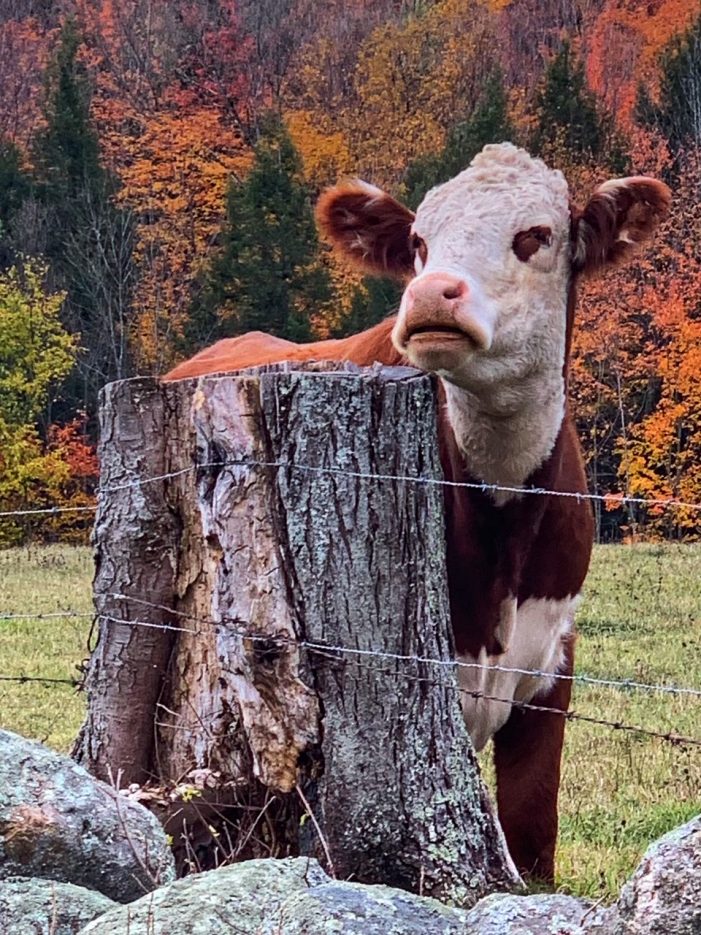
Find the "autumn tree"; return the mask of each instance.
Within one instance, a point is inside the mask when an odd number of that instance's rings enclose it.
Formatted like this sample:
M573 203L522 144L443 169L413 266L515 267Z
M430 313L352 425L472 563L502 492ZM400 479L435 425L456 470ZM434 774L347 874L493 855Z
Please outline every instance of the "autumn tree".
M30 197L31 185L29 174L23 166L21 153L18 147L9 141L0 139L0 270L6 269L17 260L16 228L15 224L19 210L26 199Z
M467 167L475 155L487 144L514 140L515 132L508 115L508 104L501 73L496 69L487 79L479 99L472 113L467 119L456 124L449 132L445 144L439 153L426 155L417 159L408 167L403 185L407 204L415 209L430 188L448 180Z
M10 510L30 506L34 508L60 500L62 483L70 482L70 472L62 458L49 450L40 431L40 423L45 422L50 404L74 363L77 351L76 341L63 326L60 313L64 295L45 290L46 267L28 260L21 271L14 268L0 274L0 509ZM2 527L0 541L6 544L20 540L24 528L10 521Z
M282 122L269 114L259 143L255 146L253 167L244 181L231 180L227 196L226 219L218 251L202 277L198 294L194 297L184 339L189 348L197 348L212 340L257 329L295 340L306 340L312 336L311 319L329 304L332 292L328 272L320 262L310 192L303 178L301 161Z

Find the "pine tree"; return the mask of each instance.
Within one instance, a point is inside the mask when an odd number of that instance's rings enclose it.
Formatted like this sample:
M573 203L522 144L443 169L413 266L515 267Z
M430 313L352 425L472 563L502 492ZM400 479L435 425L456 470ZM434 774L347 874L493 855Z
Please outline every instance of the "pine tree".
M330 278L320 260L310 192L303 178L301 160L280 118L269 115L264 122L259 140L255 148L252 168L243 183L232 179L228 188L225 223L220 239L220 249L201 278L198 293L192 303L184 338L184 349L189 350L220 338L240 334L250 330L264 330L274 335L297 341L309 340L312 336L311 316L324 311L332 297Z
M673 38L665 48L660 58L660 86L658 103L653 102L645 86L639 89L636 110L636 116L640 123L659 129L669 141L671 151L675 153L687 146L701 144L701 16L699 16L686 32Z
M416 208L430 188L448 180L467 167L476 154L487 144L514 140L515 132L508 115L508 104L501 73L496 69L486 80L482 94L471 116L458 124L450 131L444 147L439 154L421 158L408 167L404 181L405 197L409 207Z
M590 160L606 163L614 171L625 171L627 164L624 148L615 130L612 118L601 108L594 93L588 88L583 64L572 52L569 42L564 42L560 51L546 69L543 85L537 97L538 125L532 141L532 149L540 155L552 146L563 149L577 161Z
M19 149L9 141L0 140L0 272L6 270L17 262L17 254L14 241L15 218L24 201L31 195L31 179L23 167Z
M113 199L118 189L117 180L101 164L99 140L90 118L91 83L79 56L81 38L73 21L67 18L60 33L55 55L46 72L44 104L45 129L33 140L32 159L35 169L34 197L45 213L45 234L44 253L49 261L53 286L65 290L64 321L72 332L79 333L82 351L65 395L72 407L95 413L98 389L107 381L129 375L128 338L131 294L135 272L131 258L135 230L130 214L116 207Z
M70 17L65 22L60 34L56 53L46 72L44 112L47 127L34 139L33 156L42 195L53 204L61 219L71 221L71 202L82 196L86 189L96 195L110 194L114 186L101 164L98 137L90 122L91 85L85 69L77 57L82 41L74 22Z

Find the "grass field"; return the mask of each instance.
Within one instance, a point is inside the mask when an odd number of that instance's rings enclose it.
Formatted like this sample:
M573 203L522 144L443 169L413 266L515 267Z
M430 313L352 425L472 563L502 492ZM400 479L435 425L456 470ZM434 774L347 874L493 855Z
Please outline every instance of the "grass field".
M701 747L680 746L600 726L573 722L568 729L561 801L561 830L558 860L560 888L571 893L607 898L614 895L650 841L701 810ZM579 616L578 673L600 677L701 688L701 546L605 546L597 548ZM0 551L0 617L5 613L44 614L64 610L90 612L91 554L87 548L51 546L37 549ZM0 675L38 675L62 678L77 674L77 666L86 658L90 619L82 617L60 619L35 617L24 620L0 620ZM701 698L577 684L572 707L581 714L701 738ZM70 686L0 682L1 725L67 751L82 719L82 700Z

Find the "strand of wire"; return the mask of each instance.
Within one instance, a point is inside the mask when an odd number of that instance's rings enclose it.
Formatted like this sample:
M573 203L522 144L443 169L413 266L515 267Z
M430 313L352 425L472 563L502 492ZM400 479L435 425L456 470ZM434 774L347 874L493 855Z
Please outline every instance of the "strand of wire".
M460 481L405 475L372 473L331 466L310 465L279 461L265 461L243 458L222 461L194 464L176 471L106 486L100 489L101 496L154 483L170 480L200 470L219 469L227 467L242 467L298 470L305 472L343 476L363 480L470 489L488 493L502 493L545 496L574 499L583 502L599 502L614 505L636 505L644 507L676 508L701 511L701 503L684 501L678 498L654 498L636 497L614 494L599 494L571 491L558 491L540 487L521 487L480 482ZM72 507L58 507L5 511L0 511L0 519L23 516L60 514L74 512L96 512L97 506L76 506Z
M579 722L608 728L614 731L639 735L662 741L678 747L701 747L701 739L680 734L672 730L662 731L626 723L621 720L614 721L584 714L572 709L564 710L555 707L506 698L477 690L466 689L453 682L435 679L426 676L388 669L356 661L355 669L391 675L393 679L398 676L406 680L436 686L479 701L501 703L521 711L530 711L562 717L569 722ZM155 722L157 726L170 730L214 737L216 733L216 726L206 726L201 723L198 727L187 727L172 721L160 720ZM315 654L324 656L333 661L337 661L337 657L332 652L314 649ZM223 706L220 711L211 712L214 717L228 712ZM110 714L110 718L122 720L121 716Z
M109 594L111 599L128 601L141 606L171 614L199 625L208 627L223 625L235 628L241 637L261 642L278 642L282 645L299 645L316 649L324 648L342 654L380 658L401 662L413 662L453 669L479 670L517 674L544 679L577 682L622 690L636 690L697 697L701 697L701 689L665 684L646 683L630 679L618 679L602 678L581 674L569 674L495 664L468 662L458 659L450 660L360 649L349 647L299 641L292 637L255 634L250 627L238 620L224 618L220 621L200 617L140 598L117 593ZM174 629L168 624L148 624L166 629ZM130 620L117 620L111 616L110 621L130 624ZM187 633L198 633L190 628Z
M79 679L71 678L45 677L25 675L21 674L16 676L0 675L0 682L21 683L21 684L32 683L63 684L69 685L76 688L80 683Z
M429 656L416 656L387 653L366 649L362 650L346 646L332 646L301 643L291 637L267 636L256 633L248 628L238 630L240 636L259 642L276 642L287 645L306 645L310 648L324 647L339 653L370 656L401 662L417 662L452 669L474 669L492 672L504 672L538 678L580 683L625 691L646 691L672 695L688 695L695 698L701 698L701 689L683 686L643 682L632 679L614 679L577 673L571 674L510 666L477 662L466 662L461 659L436 659ZM57 618L95 618L123 625L199 635L201 631L180 626L143 620L130 620L105 614L72 610L48 613L24 614L0 613L0 621L17 620L45 620ZM219 621L203 619L169 607L122 594L110 594L114 600L126 600L155 610L159 610L207 626L231 625L238 622L225 618Z
M505 704L520 710L552 714L562 717L568 721L577 721L605 727L617 731L642 735L657 739L679 746L685 745L701 747L701 739L678 734L671 730L665 732L628 724L622 721L614 721L583 714L571 709L565 710L544 705L500 697L477 690L470 690L454 684L446 686L444 682L430 679L423 676L414 676L372 666L364 666L375 671L382 671L395 676L399 674L402 678L407 678L426 683L451 688L459 694L466 695L475 699Z
M245 626L236 631L243 637L254 641L287 645L296 645L311 649L326 649L342 654L382 658L394 661L422 663L452 669L466 669L517 674L535 678L566 681L610 688L623 691L644 691L701 698L701 689L660 683L648 683L630 679L612 679L576 673L570 674L495 664L468 662L458 659L449 660L360 649L350 647L311 643L288 637L257 634ZM5 621L33 619L41 620L59 618L91 618L121 625L200 635L202 631L180 626L149 621L129 619L91 612L62 611L45 613L0 613L0 622ZM226 618L219 621L205 619L159 604L121 594L110 594L111 599L125 600L206 626L230 625L239 623Z

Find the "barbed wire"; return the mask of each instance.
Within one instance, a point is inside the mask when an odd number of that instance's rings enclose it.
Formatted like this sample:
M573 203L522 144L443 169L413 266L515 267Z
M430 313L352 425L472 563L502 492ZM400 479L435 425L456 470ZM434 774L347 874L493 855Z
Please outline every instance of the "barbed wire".
M686 502L675 497L665 498L632 497L623 495L551 490L540 487L523 487L397 474L372 473L333 466L311 465L290 462L241 458L195 464L175 471L104 486L99 491L101 496L170 480L199 471L237 467L296 471L364 480L477 490L483 493L505 493L528 496L547 496L605 503L616 507L625 504L649 507L701 510L701 503ZM451 670L472 669L516 674L537 678L575 682L630 691L635 690L701 697L701 689L672 685L647 683L631 679L600 678L583 674L567 674L495 664L491 665L457 659L448 660L332 645L280 636L256 633L245 627L237 631L243 639L289 645L321 655L345 655L355 657L357 666L383 671L358 660L372 658L395 662L429 665ZM551 707L505 698L455 685L456 690L477 700L507 704L514 708L558 715L570 721L579 721L656 738L673 744L701 746L701 739L682 736L672 731L664 732ZM44 613L0 613L0 620L75 618L93 617L109 623L199 635L202 631L162 623L70 610ZM192 621L199 625L229 626L241 624L239 620L206 620L166 606L121 594L111 594L111 599L129 601ZM0 518L85 512L95 513L97 506L82 505L7 511L0 511ZM23 675L0 675L0 682L63 684L78 687L80 680ZM392 674L431 683L431 679L392 670Z
M0 682L30 683L68 684L74 688L80 686L80 680L72 678L46 677L31 675L0 675Z
M0 612L0 621L32 619L43 620L61 618L95 618L95 611L84 612L69 610L67 611L46 612L24 613L10 613Z
M571 722L583 722L617 731L645 736L664 741L676 746L701 746L701 739L680 734L672 730L662 731L581 713L572 709L565 710L547 705L507 698L477 689L468 689L459 685L421 675L415 675L396 668L390 670L371 665L361 659L376 658L396 662L410 662L416 664L431 664L454 670L461 666L474 667L456 660L447 660L361 649L304 640L298 641L288 637L258 634L242 630L239 635L253 641L260 641L268 645L272 643L289 645L337 661L339 654L355 656L355 666L367 671L380 672L403 678L442 687L474 699L509 705L517 710L551 714L562 717ZM68 685L73 688L81 687L81 680L73 678L43 677L23 675L0 675L0 682L26 683L41 683L55 685ZM174 630L183 632L181 628L146 621L118 619L111 615L97 614L97 618L123 625L152 627L163 630ZM541 673L536 670L505 669L511 671L550 677L548 673ZM180 730L192 730L176 724L161 721L159 726ZM666 686L684 694L701 695L700 691ZM562 676L558 672L551 675L577 680L577 676ZM474 664L476 668L489 669L488 665ZM211 621L217 625L223 625L225 621L219 622ZM202 631L187 630L196 635ZM203 733L210 733L210 729L204 729ZM649 685L650 690L657 687Z
M662 731L630 724L620 720L615 721L581 713L572 709L563 709L531 702L510 699L478 690L465 688L454 682L450 682L394 669L388 669L355 661L355 667L362 670L385 674L411 681L418 682L446 689L458 695L484 701L505 704L522 711L530 711L558 716L569 722L577 722L606 727L614 731L640 735L665 742L678 747L692 746L701 748L701 738L691 737L677 733L672 730ZM200 723L196 726L189 727L178 723L165 720L153 721L158 727L179 732L216 737L216 725L202 725L200 713L195 711L195 716ZM298 645L336 662L338 657L330 646L320 649L308 644L300 643ZM216 717L228 713L225 705L219 709L207 713L207 716ZM125 721L124 717L110 713L110 719Z
M280 640L292 645L305 645L316 648L321 647L349 655L370 656L405 662L417 662L452 669L472 669L517 674L547 679L578 682L627 690L635 689L662 693L688 695L701 698L701 689L673 685L649 683L628 679L601 678L582 674L566 674L550 671L465 661L461 659L448 660L360 649L343 646L334 647L327 644L316 644L297 640L292 637L278 637L257 634L244 624L239 635L254 640L267 641ZM203 626L241 625L241 621L231 618L216 620L201 617L157 603L120 593L113 593L108 595L112 600L129 601L138 605L168 613ZM165 625L150 624L169 629L173 628ZM198 631L189 630L185 632L194 633Z
M564 681L611 688L622 691L641 691L701 698L701 689L671 684L644 682L629 678L620 679L606 678L579 673L567 674L554 671L466 661L462 659L446 659L359 649L358 648L299 640L295 638L257 633L236 619L225 617L219 620L201 617L157 603L119 593L108 594L112 600L128 601L147 608L161 611L206 627L240 627L235 632L243 638L256 642L268 643L305 648L316 651L324 650L341 654L379 658L393 661L418 663L456 670L462 669L515 674L555 681ZM103 613L71 611L60 611L45 613L0 613L0 622L14 620L68 618L91 618L121 625L196 635L200 635L203 631L174 625L121 617Z
M623 505L635 505L648 508L653 507L686 509L701 512L701 503L685 501L675 497L659 498L633 497L621 494L600 494L584 492L554 490L541 487L512 486L475 481L458 481L410 475L373 473L331 466L312 465L281 461L268 461L246 458L199 463L174 471L122 483L104 486L99 489L100 496L177 478L200 470L219 469L229 467L242 467L297 470L303 472L344 476L356 479L476 490L485 493L504 493L568 498L583 502L600 502L616 507ZM92 506L54 507L5 511L0 511L0 519L23 516L60 514L72 512L96 512L97 505Z

